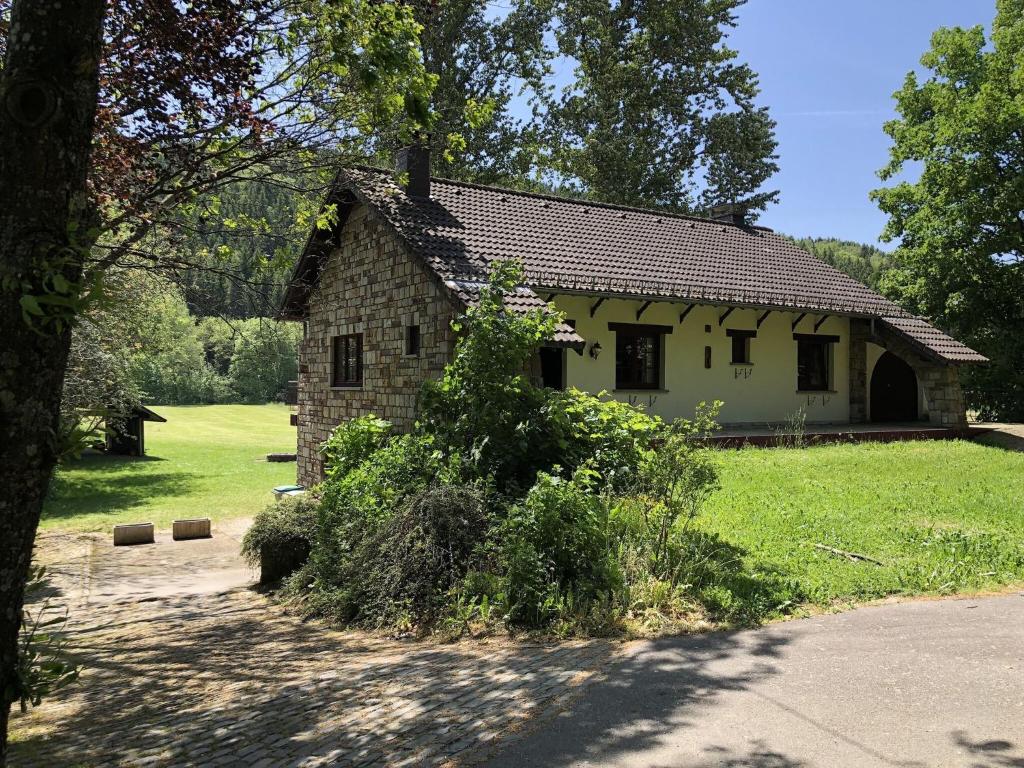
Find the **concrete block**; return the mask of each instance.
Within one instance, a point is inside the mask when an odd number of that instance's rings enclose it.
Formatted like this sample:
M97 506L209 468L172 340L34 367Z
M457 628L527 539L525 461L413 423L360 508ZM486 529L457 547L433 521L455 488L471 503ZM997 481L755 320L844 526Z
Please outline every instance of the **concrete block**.
M211 522L209 518L194 519L177 520L173 521L172 536L174 540L182 540L211 537Z
M155 539L155 531L153 523L140 523L138 524L122 524L113 526L113 545L117 546L154 543Z

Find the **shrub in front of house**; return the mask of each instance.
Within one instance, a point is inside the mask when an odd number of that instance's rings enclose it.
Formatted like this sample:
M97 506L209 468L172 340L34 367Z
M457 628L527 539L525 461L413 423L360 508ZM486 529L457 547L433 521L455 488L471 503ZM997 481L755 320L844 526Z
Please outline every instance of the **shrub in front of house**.
M417 428L410 434L392 435L388 423L369 415L340 425L323 447L328 479L315 491L319 497L310 561L296 579L306 609L348 625L395 631L466 631L539 629L563 635L666 631L702 620L737 623L756 621L785 602L786 594L776 582L745 570L741 553L714 538L695 532L691 524L718 483L715 453L702 439L713 427L718 404L700 408L695 418L667 424L634 406L578 391L559 392L534 386L526 374L527 360L559 319L546 313L518 314L505 311L503 298L523 277L514 264L498 265L477 304L461 318L456 352L442 379L425 385Z
M309 493L280 499L258 513L242 540L242 554L252 568L260 568L260 584L268 584L277 582L293 573L305 564L312 548L317 516L320 507L319 500Z

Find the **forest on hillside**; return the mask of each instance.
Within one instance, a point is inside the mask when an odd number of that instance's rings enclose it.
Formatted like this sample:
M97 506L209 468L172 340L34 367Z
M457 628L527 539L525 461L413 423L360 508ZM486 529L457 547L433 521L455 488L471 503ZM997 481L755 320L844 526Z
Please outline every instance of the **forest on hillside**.
M893 267L893 260L890 254L872 245L833 238L818 238L802 237L792 239L798 245L820 259L874 290L880 290L880 281L884 273Z

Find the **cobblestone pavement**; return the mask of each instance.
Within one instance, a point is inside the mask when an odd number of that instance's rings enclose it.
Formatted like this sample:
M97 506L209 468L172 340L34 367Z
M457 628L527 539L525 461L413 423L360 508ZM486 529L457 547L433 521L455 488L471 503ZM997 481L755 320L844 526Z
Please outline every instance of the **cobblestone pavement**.
M237 536L219 531L211 541L177 542L159 536L157 545L114 549L105 540L83 536L48 536L40 544L40 560L49 561L60 603L70 606L69 645L84 667L80 681L30 713L14 716L11 766L307 766L420 765L455 764L531 718L558 711L572 694L610 661L618 646L604 642L532 646L501 641L444 644L391 641L359 633L338 632L288 616L264 597L235 582L248 575L237 556Z

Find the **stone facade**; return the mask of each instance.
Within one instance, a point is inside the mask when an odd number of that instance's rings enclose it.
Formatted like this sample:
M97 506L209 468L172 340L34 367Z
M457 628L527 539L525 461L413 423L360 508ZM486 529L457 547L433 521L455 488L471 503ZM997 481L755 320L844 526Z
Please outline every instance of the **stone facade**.
M924 397L924 412L930 424L951 429L965 430L967 426L965 402L960 384L958 366L945 364L923 357L918 350L902 338L893 333L876 326L872 333L871 320L851 320L850 331L850 423L864 422L868 420L867 395L871 373L867 368L866 346L869 341L892 353L908 364L915 372L920 390Z
M850 320L849 365L849 391L850 405L849 416L851 424L864 423L868 421L868 382L867 359L867 343L871 337L870 321L854 317Z
M450 323L458 309L456 300L431 270L410 254L390 228L362 205L351 212L342 231L341 245L328 257L317 288L310 297L308 316L299 353L298 442L298 481L307 487L322 480L323 469L318 447L338 424L350 418L374 412L393 422L402 431L412 426L421 385L427 378L440 376L454 346ZM355 333L362 333L363 361L362 387L331 387L333 337ZM406 326L419 326L420 348L418 355L405 355Z

